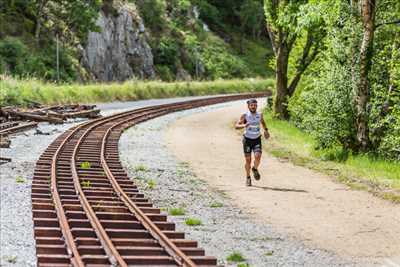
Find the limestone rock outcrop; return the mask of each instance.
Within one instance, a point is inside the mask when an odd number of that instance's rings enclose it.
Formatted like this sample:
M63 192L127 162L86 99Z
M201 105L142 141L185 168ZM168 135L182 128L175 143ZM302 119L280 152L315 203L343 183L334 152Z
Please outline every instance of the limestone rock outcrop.
M100 30L99 32L91 32L89 33L87 42L82 52L81 64L92 77L98 81L122 81L135 78L138 79L153 79L155 75L152 50L147 41L145 27L134 5L130 3L122 5L118 7L114 7L114 12L107 12L101 10L96 23Z

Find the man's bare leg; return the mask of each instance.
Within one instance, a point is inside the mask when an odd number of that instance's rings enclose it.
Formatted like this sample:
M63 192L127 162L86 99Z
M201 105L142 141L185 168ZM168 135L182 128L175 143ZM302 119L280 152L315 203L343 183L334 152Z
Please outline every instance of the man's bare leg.
M251 154L249 155L245 155L245 159L246 161L245 165L246 175L246 184L247 186L251 186L250 169L251 171Z
M258 169L258 168L260 164L261 158L262 153L257 152L255 153L254 168L257 169Z
M260 179L260 175L258 171L258 168L260 164L261 158L262 153L258 152L256 152L255 155L254 165L252 169L253 173L255 179L258 180Z

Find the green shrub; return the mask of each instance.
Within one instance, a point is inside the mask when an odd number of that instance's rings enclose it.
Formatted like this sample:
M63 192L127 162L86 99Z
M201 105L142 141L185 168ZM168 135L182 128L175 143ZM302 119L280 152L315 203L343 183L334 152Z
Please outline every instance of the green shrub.
M316 139L318 143L318 148L327 148L341 146L347 149L354 143L355 131L353 123L354 119L354 111L352 107L352 99L351 74L350 70L345 67L332 64L328 62L320 76L325 78L316 79L309 87L299 91L289 102L289 108L292 120L296 126L313 135Z
M185 215L185 212L184 208L173 208L169 209L169 214L173 216L178 216Z
M193 0L194 4L199 7L200 13L200 19L201 19L207 23L210 24L222 27L223 25L220 12L217 7L211 4L206 0Z
M167 4L165 0L146 0L144 1L138 1L138 5L142 16L146 26L153 30L154 31L158 31L162 30L165 24L165 16Z
M20 39L12 37L7 37L0 41L0 73L4 73L7 69L11 75L21 77L39 77L45 80L57 80L56 63L56 49L54 43L50 43L39 52L25 45ZM76 71L71 60L72 56L69 54L73 54L67 49L61 48L59 53L60 75L60 80L65 81L72 81L76 79Z
M26 181L23 177L19 176L16 178L16 183L25 183Z
M84 188L91 188L91 181L87 180L85 180L81 182L81 186Z
M169 82L171 82L175 80L175 76L168 65L155 65L156 72L159 76L161 80Z
M2 81L0 77L0 106L6 106L11 104L16 105L23 105L24 103L22 95L17 84L18 83L14 81L6 80Z
M228 49L228 47L219 38L209 35L206 41L205 39L204 45L200 54L201 62L204 66L206 72L205 75L208 79L226 79L234 77L237 78L242 78L248 76L248 68L242 59L233 55Z
M156 185L156 181L152 179L149 179L147 182L147 188L151 190L155 189Z
M87 161L83 162L80 164L80 166L81 168L85 170L87 170L91 168L91 163Z
M169 37L162 37L159 41L157 46L155 50L155 54L154 56L155 60L155 64L163 65L167 65L171 66L175 65L175 63L178 57L178 51L179 46L175 40Z
M386 158L396 160L400 160L400 104L394 107L389 115L386 116L382 123L387 125L386 127L386 131L381 140L378 149L379 153Z
M200 219L192 218L187 218L185 221L186 225L191 226L198 226L202 224L201 220Z
M7 65L12 73L13 73L18 66L23 65L24 59L27 55L28 53L28 49L19 39L11 37L7 37L0 41L0 56Z
M134 170L135 172L139 172L140 171L144 172L148 171L148 170L147 166L143 165L144 164L140 164L136 166Z
M246 260L243 255L239 252L236 251L232 253L226 258L228 260L226 261L233 262L242 262Z
M350 150L346 149L339 145L332 145L332 146L322 149L317 149L313 154L322 160L327 161L332 161L343 162L347 160L349 156L350 152Z
M3 73L5 73L7 69L6 63L4 59L0 56L0 74Z

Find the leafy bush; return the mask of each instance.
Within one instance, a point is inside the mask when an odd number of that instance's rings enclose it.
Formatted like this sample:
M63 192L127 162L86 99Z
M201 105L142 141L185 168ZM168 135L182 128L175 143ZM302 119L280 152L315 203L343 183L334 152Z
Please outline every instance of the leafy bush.
M5 73L6 71L6 66L7 68L5 61L1 56L0 58L0 73Z
M175 80L175 76L173 72L172 71L169 66L165 65L155 65L155 70L159 77L162 81L171 82Z
M142 17L143 18L146 25L148 27L154 31L161 31L163 28L165 24L165 16L167 5L166 0L146 0L144 1L138 1L138 5L139 5Z
M353 117L354 112L352 108L352 96L350 71L346 68L342 66L327 63L327 64L319 76L324 78L317 79L307 88L298 91L296 96L291 99L289 106L291 117L296 126L310 133L317 138L319 148L330 148L340 146L346 149L350 147L353 142L354 136Z
M157 48L155 50L155 64L174 66L178 56L179 51L178 50L179 46L175 40L169 37L162 37L159 41Z
M208 24L216 25L217 26L222 27L223 23L221 19L221 15L220 12L217 7L211 4L206 0L193 0L193 3L199 8L200 12L200 18Z
M8 66L11 72L14 72L18 67L22 65L23 67L23 60L28 53L28 49L19 39L11 37L6 37L4 40L0 41L0 56L2 59Z
M378 148L378 152L383 156L387 158L396 160L400 160L400 104L395 106L389 115L384 119L383 124L389 125L389 126L385 134L381 140L380 144Z
M370 113L370 137L373 149L386 158L396 160L400 160L400 73L400 40L397 39L393 42L391 38L392 35L378 30L377 35L378 41L376 45L376 50L370 76L371 88ZM397 28L397 33L400 32Z
M223 79L235 77L236 78L242 78L248 76L248 68L244 62L244 61L230 53L223 41L213 36L209 35L209 38L205 41L205 45L202 49L200 57L201 57L201 61L204 65L206 72L206 77L210 79Z
M38 52L25 45L19 38L7 37L0 41L0 74L9 71L11 75L22 77L40 77L46 80L57 80L56 65L56 49L54 44L50 44L41 51L43 52ZM60 80L67 81L71 81L76 79L76 73L68 49L61 49L59 54L60 72Z
M349 156L350 152L357 152L361 149L356 139L356 102L354 93L360 83L359 50L363 39L362 20L351 16L349 2L339 1L332 8L332 12L326 12L327 34L323 44L324 48L320 54L319 59L310 66L313 71L307 71L303 77L299 87L303 89L296 94L289 104L292 119L296 125L315 136L318 142L318 146L325 149L321 152L322 158L340 160ZM371 51L372 62L368 74L368 97L366 109L368 120L369 143L367 148L368 156L396 160L400 159L400 94L398 88L400 88L400 53L399 28L388 26L375 29L374 44ZM384 21L391 17L396 17L395 11L398 6L397 1L388 1L386 10L377 18ZM290 62L291 67L297 62Z

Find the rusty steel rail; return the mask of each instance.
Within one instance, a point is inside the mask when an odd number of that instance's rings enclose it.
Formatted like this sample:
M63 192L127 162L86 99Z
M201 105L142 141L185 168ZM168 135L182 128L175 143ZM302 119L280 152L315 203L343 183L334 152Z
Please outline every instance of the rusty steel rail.
M32 187L32 200L34 225L38 262L38 266L50 266L54 267L69 266L158 266L162 265L179 266L216 266L216 258L204 256L204 250L197 247L197 242L184 239L184 234L175 231L175 225L167 221L165 216L146 199L128 177L119 161L118 150L118 141L124 129L144 121L176 111L240 99L265 96L266 94L255 93L214 97L137 109L106 117L93 120L72 128L57 138L42 155L36 165Z

